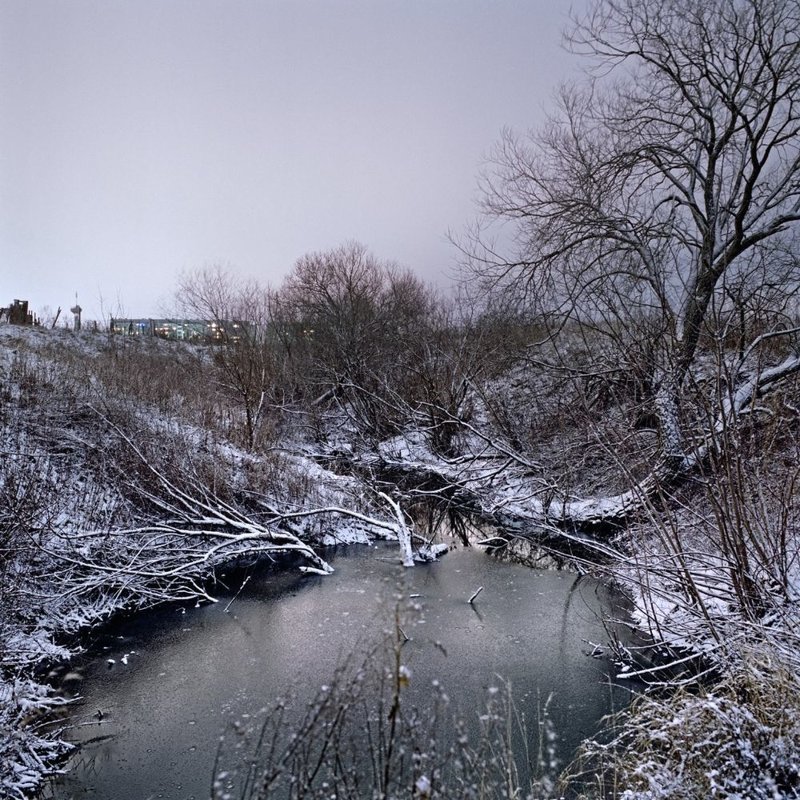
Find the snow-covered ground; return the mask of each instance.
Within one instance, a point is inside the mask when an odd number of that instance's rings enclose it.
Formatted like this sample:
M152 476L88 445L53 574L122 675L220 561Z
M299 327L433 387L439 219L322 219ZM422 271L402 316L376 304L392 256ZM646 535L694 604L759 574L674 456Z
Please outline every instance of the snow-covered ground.
M800 791L800 702L791 693L800 672L800 530L795 487L799 448L791 396L778 392L760 401L758 417L774 421L735 438L744 474L709 475L701 469L666 501L660 493L652 430L625 427L623 412L611 403L600 432L581 419L563 421L572 390L518 367L468 394L453 453L436 452L430 432L411 415L407 429L378 443L364 438L336 403L308 429L296 421L303 415L276 412L271 433L253 452L234 441L237 409L206 388L213 376L207 352L178 343L114 341L105 335L0 326L0 429L4 453L0 484L0 785L9 797L27 797L65 751L49 721L63 700L35 676L47 665L71 659L77 631L101 623L113 614L177 598L211 600L206 580L218 564L288 551L302 568L322 573L329 569L314 547L385 537L401 540L403 561L410 563L412 524L407 509L433 496L473 516L494 545L493 530L512 539L559 540L565 561L594 570L628 588L640 626L662 645L656 662L620 651L621 673L672 686L671 699L635 708L618 735L625 748L646 752L641 725L649 725L654 740L723 718L743 735L707 736L722 756L699 777L650 751L639 767L614 762L609 750L589 750L597 770L615 764L631 785L628 800L696 795L700 784L724 797L737 780L730 767L745 751L754 754L742 797L796 797ZM609 524L631 509L639 511L625 529ZM758 681L789 694L778 704ZM703 742L686 740L685 749L700 758ZM773 794L753 794L759 779ZM732 436L723 425L712 436Z

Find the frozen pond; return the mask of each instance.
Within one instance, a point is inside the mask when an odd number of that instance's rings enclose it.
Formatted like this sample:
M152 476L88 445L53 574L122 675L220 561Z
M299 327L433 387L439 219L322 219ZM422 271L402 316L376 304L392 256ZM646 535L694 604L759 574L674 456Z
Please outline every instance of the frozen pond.
M382 632L393 624L396 597L418 595L419 613L403 623L410 640L403 648L403 660L411 666L414 687L421 690L437 678L466 715L477 715L489 686L510 680L517 703L535 719L537 702L552 693L551 718L556 726L560 762L567 761L580 741L595 731L600 717L627 702L627 691L608 686L609 663L587 655L593 643L607 640L601 617L614 613L618 599L603 584L565 572L538 571L499 561L472 550L454 551L437 563L403 570L396 562L398 550L355 545L334 555L335 574L321 577L266 570L253 577L225 611L242 583L241 574L231 579L231 592L215 605L159 609L109 627L94 644L85 665L80 704L75 707L71 740L82 745L72 762L74 770L53 788L53 797L125 800L208 798L219 735L231 721L269 705L291 690L310 698L330 678L343 656L379 640ZM480 585L484 587L472 606L466 601Z

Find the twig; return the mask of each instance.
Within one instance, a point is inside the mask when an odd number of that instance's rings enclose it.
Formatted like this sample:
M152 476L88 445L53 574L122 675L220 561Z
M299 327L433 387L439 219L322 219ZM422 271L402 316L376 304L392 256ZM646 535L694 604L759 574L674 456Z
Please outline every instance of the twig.
M484 587L480 586L472 595L469 599L469 604L473 604L473 602L481 592L482 591Z
M248 575L241 584L240 588L224 609L224 612L227 613L233 602L236 600L243 589L249 581L252 575Z

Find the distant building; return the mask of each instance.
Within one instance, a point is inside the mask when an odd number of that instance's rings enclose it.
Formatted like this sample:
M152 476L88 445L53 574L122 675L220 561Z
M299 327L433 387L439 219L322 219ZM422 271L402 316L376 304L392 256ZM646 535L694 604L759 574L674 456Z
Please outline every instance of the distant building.
M70 310L74 317L74 329L76 332L81 330L81 316L82 310L81 306L77 302L77 297L76 299L76 304Z
M28 301L15 299L9 307L5 308L0 308L0 320L6 319L9 323L19 325L35 325L39 323L34 314L28 310Z
M126 336L147 337L157 337L169 340L186 341L197 343L234 343L240 341L252 325L244 321L220 321L140 318L110 318L110 333Z

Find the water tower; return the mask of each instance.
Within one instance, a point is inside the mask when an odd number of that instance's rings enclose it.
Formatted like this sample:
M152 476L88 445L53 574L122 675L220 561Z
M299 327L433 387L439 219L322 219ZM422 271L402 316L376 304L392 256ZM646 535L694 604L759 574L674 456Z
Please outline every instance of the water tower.
M70 310L74 317L74 331L80 331L81 327L81 315L82 309L77 301L77 292L76 295L76 303Z

